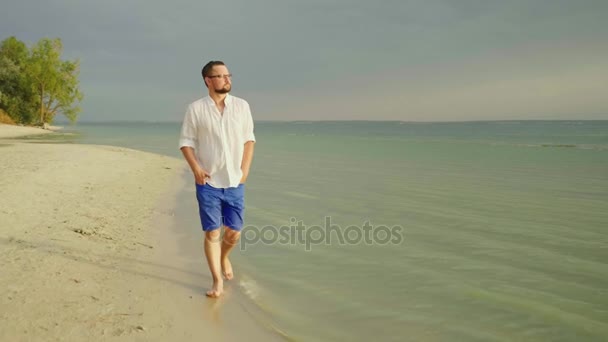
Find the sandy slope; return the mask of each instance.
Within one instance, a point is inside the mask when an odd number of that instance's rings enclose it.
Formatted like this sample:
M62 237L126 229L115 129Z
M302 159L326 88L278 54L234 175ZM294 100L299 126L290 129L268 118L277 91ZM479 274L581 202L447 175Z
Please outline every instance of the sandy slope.
M185 163L176 159L122 148L101 146L15 143L11 145L0 145L0 341L45 340L75 341L116 339L125 340L156 340L170 332L172 318L169 311L160 309L164 303L156 299L164 288L139 269L154 255L155 242L148 231L150 218L160 197L167 189Z

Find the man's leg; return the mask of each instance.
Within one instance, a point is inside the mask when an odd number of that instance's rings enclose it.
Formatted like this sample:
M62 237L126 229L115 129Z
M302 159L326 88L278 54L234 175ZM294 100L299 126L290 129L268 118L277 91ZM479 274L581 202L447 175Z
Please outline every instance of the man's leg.
M221 241L220 237L221 229L221 191L208 185L197 185L197 198L199 205L199 212L204 232L204 251L213 281L212 289L206 292L207 296L215 298L219 297L222 293L223 289L223 280L221 274L221 266L220 262L221 248Z
M226 226L221 246L221 264L222 272L226 280L231 280L234 276L232 266L228 257L230 252L238 243L240 236L240 232L232 229Z
M215 298L219 297L223 291L223 280L220 271L221 270L220 257L222 250L220 246L220 229L216 229L212 231L205 232L204 251L213 280L213 285L211 290L207 291L206 295Z
M230 252L238 243L240 236L240 232L243 227L244 203L244 185L240 184L238 187L229 189L226 193L222 209L222 214L224 218L225 229L221 249L221 259L222 273L227 280L233 279L234 273L230 261L228 257Z

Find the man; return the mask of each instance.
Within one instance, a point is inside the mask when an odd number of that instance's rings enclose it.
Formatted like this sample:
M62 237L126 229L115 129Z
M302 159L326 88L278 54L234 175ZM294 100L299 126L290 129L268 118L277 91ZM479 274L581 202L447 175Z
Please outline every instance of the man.
M232 266L228 257L231 250L238 242L243 225L244 205L244 185L248 176L253 156L255 138L253 130L253 122L249 105L245 100L229 95L231 88L231 75L222 61L212 61L203 66L202 75L209 95L190 104L186 112L181 131L180 148L194 175L201 222L205 237L204 242L204 251L213 280L212 288L205 294L209 297L216 298L221 296L223 291L223 276L227 281L234 277ZM223 239L220 240L221 227L224 227Z

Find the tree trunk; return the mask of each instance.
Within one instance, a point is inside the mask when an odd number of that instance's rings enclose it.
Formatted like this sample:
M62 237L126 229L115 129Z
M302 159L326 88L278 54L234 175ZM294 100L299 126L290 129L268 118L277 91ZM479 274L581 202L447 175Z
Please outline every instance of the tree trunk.
M40 97L41 104L40 105L40 120L41 124L44 124L44 103L43 98L44 90L44 86L45 85L41 84Z

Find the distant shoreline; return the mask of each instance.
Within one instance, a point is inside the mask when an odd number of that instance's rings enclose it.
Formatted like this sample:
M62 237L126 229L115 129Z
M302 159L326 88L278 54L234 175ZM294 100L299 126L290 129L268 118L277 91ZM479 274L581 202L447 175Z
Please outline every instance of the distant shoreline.
M32 135L36 135L47 134L55 132L64 128L61 126L48 126L48 130L41 127L31 126L25 126L4 124L0 124L0 139L9 138L14 138Z
M444 124L467 123L507 123L530 122L608 122L608 119L507 119L503 120L499 119L493 120L473 120L451 121L437 121L393 120L356 120L352 119L336 120L272 120L260 119L254 121L257 123L354 123L393 123L416 124ZM181 124L183 121L172 121L168 120L164 121L138 120L110 120L106 121L79 121L75 126L79 124ZM69 123L65 123L65 125L69 125Z

